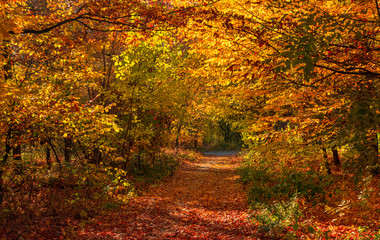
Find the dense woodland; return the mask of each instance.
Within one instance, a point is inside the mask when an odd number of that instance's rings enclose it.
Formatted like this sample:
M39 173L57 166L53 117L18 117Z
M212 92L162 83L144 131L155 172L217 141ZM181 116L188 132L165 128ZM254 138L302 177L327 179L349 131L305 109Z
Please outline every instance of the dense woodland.
M198 152L204 150L240 150L239 183L245 187L251 211L250 220L256 223L259 232L270 238L299 239L380 239L380 180L379 137L380 125L380 8L378 0L273 0L251 1L219 0L209 1L139 0L0 0L0 235L1 239L27 239L32 225L46 226L47 219L55 219L51 225L65 229L63 238L75 238L77 231L97 215L112 211L148 190L150 185L171 177L184 159L196 158ZM39 230L34 228L35 240L41 237Z

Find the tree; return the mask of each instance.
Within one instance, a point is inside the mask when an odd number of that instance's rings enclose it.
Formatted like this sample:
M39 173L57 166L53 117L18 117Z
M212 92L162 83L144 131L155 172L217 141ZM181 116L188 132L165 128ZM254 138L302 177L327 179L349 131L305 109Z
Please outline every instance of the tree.
M12 148L30 142L43 142L48 143L55 154L55 144L65 141L73 147L80 145L87 159L92 153L98 162L102 152L110 150L109 133L118 129L115 123L115 116L108 112L112 103L105 102L103 92L111 83L114 78L112 57L121 53L130 42L138 41L150 35L152 29L166 29L170 26L183 24L184 9L175 9L163 2L123 1L84 1L17 0L15 1L2 1L0 8L1 73L0 90L0 99L2 115L0 121L1 128L0 133L2 162L0 172L0 180ZM130 32L140 31L139 40ZM0 182L1 202L3 194L2 182ZM66 159L69 159L68 146L66 152ZM58 154L55 155L58 162Z
M372 173L377 173L379 162L377 151L378 114L379 108L376 100L379 74L378 55L374 54L379 48L379 19L377 2L362 2L330 1L321 5L321 1L281 1L239 2L225 0L200 9L200 17L189 22L188 35L198 34L199 38L192 46L197 52L209 56L207 68L216 73L218 78L212 84L223 86L222 94L233 99L231 107L240 112L248 110L250 115L246 117L247 126L256 133L269 134L275 131L272 127L278 121L290 121L291 125L295 126L292 137L301 134L304 147L310 144L340 146L350 143L362 154L361 169L368 167L373 169ZM275 137L282 139L281 134L271 134L271 140Z

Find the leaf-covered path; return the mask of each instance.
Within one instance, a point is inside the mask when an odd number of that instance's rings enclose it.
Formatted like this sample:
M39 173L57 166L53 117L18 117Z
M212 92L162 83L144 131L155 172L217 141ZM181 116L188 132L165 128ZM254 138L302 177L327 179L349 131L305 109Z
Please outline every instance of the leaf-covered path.
M151 189L148 193L131 201L127 206L119 211L104 217L95 224L86 227L80 234L83 239L258 239L255 226L248 220L246 196L243 189L235 182L238 177L235 169L238 162L237 157L227 156L209 156L200 158L195 161L185 162L182 166L170 180L159 186Z

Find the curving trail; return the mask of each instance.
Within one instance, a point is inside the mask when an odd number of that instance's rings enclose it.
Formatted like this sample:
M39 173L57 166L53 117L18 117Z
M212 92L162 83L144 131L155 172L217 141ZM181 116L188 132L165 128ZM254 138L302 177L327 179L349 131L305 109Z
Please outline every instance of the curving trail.
M235 170L239 160L236 156L220 156L212 155L189 162L185 162L182 166L170 180L157 187L152 189L146 194L133 200L124 208L110 215L101 217L97 223L87 227L80 234L81 239L259 239L255 225L248 220L246 195L244 191L236 182L238 176Z

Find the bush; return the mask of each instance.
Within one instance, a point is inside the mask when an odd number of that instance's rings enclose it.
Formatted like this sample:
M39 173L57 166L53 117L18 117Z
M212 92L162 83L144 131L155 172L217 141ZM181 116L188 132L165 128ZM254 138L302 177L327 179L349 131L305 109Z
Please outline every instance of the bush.
M251 215L251 219L258 222L260 227L260 230L266 233L275 234L281 233L284 229L295 225L303 215L298 203L298 198L296 193L289 201L285 202L286 201L275 202L269 205L261 203L256 203L251 207L254 209L254 213Z
M263 202L269 201L273 199L286 198L291 198L296 193L303 198L316 200L317 196L321 201L326 193L325 188L332 183L331 177L316 171L312 170L305 172L300 172L296 169L286 169L282 168L278 169L270 168L271 164L264 161L265 160L257 161L252 161L248 160L240 169L240 181L249 187L248 197L251 204L262 201Z
M143 152L139 156L135 156L132 160L129 165L129 171L135 176L137 180L148 183L153 183L163 179L174 174L174 171L178 168L179 164L175 156L170 155L163 153L158 154L153 161L147 154Z

